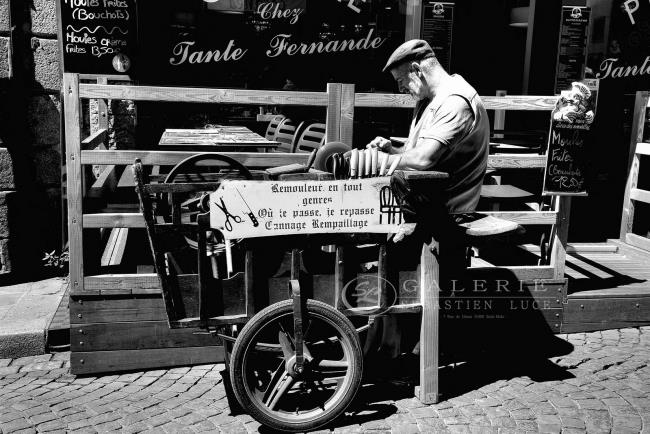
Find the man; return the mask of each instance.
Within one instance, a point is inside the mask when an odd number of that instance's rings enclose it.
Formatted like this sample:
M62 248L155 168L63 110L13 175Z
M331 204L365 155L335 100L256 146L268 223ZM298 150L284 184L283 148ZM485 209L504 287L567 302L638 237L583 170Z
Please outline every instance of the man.
M388 59L383 71L390 71L402 92L409 93L417 102L407 141L403 147L394 147L389 139L378 137L368 144L368 148L378 148L389 155L388 167L397 161L397 170L435 170L449 173L449 179L441 194L432 191L430 184L409 181L397 172L391 180L392 190L401 206L404 222L393 239L397 243L420 227L423 231L434 235L440 243L441 290L446 291L451 280L459 278L465 267L465 247L461 241L462 233L456 224L454 214L474 211L479 201L481 188L487 165L489 137L489 120L482 102L476 91L460 75L449 75L438 62L433 51L427 42L422 40L410 40L398 47ZM405 340L412 334L402 335L400 331L407 324L398 324L398 318L389 316L382 319L371 330L366 343L366 354L370 354L371 348L378 345L377 351L390 358L396 358L408 345ZM417 366L417 359L412 355L420 352L417 344L410 357L407 352L401 363Z
M413 232L418 220L429 220L441 212L452 213L464 213L474 211L480 198L480 192L487 165L489 136L489 120L482 102L476 91L460 75L449 75L437 60L433 51L425 40L410 40L398 47L388 59L383 71L390 71L397 83L401 92L409 93L417 102L407 142L403 147L394 147L388 139L378 137L368 144L368 148L376 147L389 155L388 167L399 158L397 169L410 170L435 170L449 173L450 178L442 197L434 198L399 176L393 178L393 189L402 206L405 223L393 240L398 241Z

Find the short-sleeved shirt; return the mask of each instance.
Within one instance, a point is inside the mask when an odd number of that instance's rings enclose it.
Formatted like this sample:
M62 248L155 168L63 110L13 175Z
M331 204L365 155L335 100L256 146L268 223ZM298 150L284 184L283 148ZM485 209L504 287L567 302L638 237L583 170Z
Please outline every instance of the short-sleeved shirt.
M416 108L405 150L414 147L423 140L435 140L441 143L445 148L441 156L431 169L449 173L450 177L445 193L447 211L451 213L461 213L474 211L480 198L480 193L487 166L489 147L489 120L482 102L476 91L460 75L451 75L441 83L440 90L431 101L422 101Z

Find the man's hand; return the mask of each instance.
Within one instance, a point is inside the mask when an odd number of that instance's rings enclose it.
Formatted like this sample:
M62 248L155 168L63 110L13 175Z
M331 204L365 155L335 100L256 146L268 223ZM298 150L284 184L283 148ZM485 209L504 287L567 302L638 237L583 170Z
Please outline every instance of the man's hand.
M393 149L391 141L385 138L378 136L365 146L368 149L377 148L381 151L388 153L393 153Z
M398 227L398 230L395 234L392 239L394 243L398 243L415 232L416 227L416 223L403 223Z

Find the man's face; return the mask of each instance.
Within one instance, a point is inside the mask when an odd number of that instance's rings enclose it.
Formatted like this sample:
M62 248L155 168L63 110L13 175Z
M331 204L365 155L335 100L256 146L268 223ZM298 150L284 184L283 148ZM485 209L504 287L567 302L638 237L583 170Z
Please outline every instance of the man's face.
M391 73L396 81L400 92L410 94L414 99L419 100L425 98L425 85L419 73L420 72L419 65L412 63L405 63L391 70Z

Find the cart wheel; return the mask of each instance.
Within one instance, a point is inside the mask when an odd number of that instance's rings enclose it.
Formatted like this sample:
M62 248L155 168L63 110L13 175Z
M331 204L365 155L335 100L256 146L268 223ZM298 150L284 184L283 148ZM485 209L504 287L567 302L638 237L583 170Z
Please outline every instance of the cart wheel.
M203 153L193 155L183 160L174 166L164 179L164 183L168 183L181 182L177 179L183 175L196 174L201 172L201 170L206 170L206 166L199 166L198 163L202 162L204 163L212 161L227 164L226 169L232 171L224 173L221 179L241 179L252 180L253 176L249 170L242 164L236 160L226 155L211 153ZM195 198L188 202L195 202L194 209L194 213L198 210L207 211L206 207L203 204L203 200L209 197L203 193L196 194L189 194ZM208 251L214 253L218 251L222 251L225 247L215 239L214 234L208 238ZM196 237L184 235L186 242L189 247L196 250L198 245ZM168 197L163 196L164 200L163 203L169 203ZM202 178L197 174L197 181Z
M356 329L344 315L325 303L308 299L304 312L304 370L300 373L296 372L293 332L293 316L292 299L272 304L254 316L243 328L232 350L230 368L230 377L234 392L239 402L247 412L261 423L275 429L285 431L309 431L329 423L341 414L352 401L361 384L363 356Z

